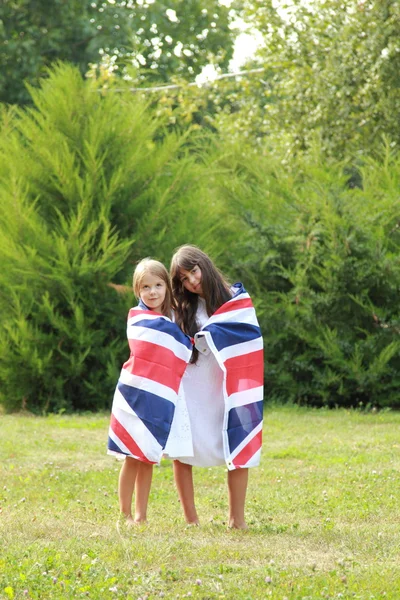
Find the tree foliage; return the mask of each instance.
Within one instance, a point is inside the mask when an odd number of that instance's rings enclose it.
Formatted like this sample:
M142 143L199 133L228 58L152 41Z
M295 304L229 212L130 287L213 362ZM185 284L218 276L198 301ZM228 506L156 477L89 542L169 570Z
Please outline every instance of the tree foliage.
M277 155L307 153L317 139L324 156L338 158L355 157L360 158L379 147L384 136L397 148L400 142L400 129L398 119L400 108L400 52L398 44L400 21L400 4L393 0L376 1L346 0L338 4L333 0L317 0L307 3L300 0L261 3L248 0L233 4L236 11L263 38L257 57L249 61L244 70L263 69L259 72L207 84L202 89L184 88L177 91L166 90L157 96L160 111L174 113L177 106L183 123L191 123L208 128L231 140L248 140L250 147L257 144L259 151L273 152Z
M206 63L213 62L225 68L232 54L232 32L229 28L230 17L228 9L215 0L172 0L167 4L148 0L143 2L111 0L100 2L95 1L33 0L4 0L0 5L0 102L21 103L28 102L30 97L24 86L25 81L35 85L41 76L45 76L47 67L57 60L68 61L78 66L83 74L87 71L91 62L98 66L103 61L109 70L133 79L138 85L144 78L147 82L168 80L172 75L184 78L194 78Z
M129 287L135 261L149 255L168 263L173 249L183 243L195 243L209 252L232 281L242 280L254 298L265 339L266 371L266 397L320 405L358 405L395 406L398 402L400 362L400 320L398 296L400 285L400 212L399 208L400 155L389 142L361 160L355 173L346 162L325 158L323 149L315 143L295 156L256 148L242 137L233 143L220 134L206 136L199 128L170 129L175 111L149 107L142 98L130 94L100 93L96 82L83 79L76 68L59 65L43 81L40 89L31 89L34 108L1 108L0 161L0 310L3 318L0 330L0 401L8 409L24 407L38 411L96 409L108 407L120 365L126 356L125 317L133 295L120 295L110 283Z
M2 316L0 335L0 401L9 409L24 406L35 411L100 409L108 406L121 364L126 358L125 320L128 308L135 303L132 294L118 294L110 283L130 286L135 262L150 255L168 263L174 248L190 239L211 250L222 243L214 232L216 222L222 235L229 220L217 196L210 193L217 170L210 168L207 147L185 134L166 131L161 120L153 115L138 97L100 96L91 82L84 82L75 68L60 66L43 82L40 89L31 90L35 108L3 110L0 143L0 308Z
M294 402L333 406L398 406L400 359L400 310L398 296L400 281L400 208L398 191L400 183L400 154L392 152L388 144L381 151L379 159L368 159L361 171L362 187L349 188L343 163L322 161L320 147L314 147L311 155L284 165L276 156L262 157L254 155L249 159L237 153L238 166L241 170L241 182L230 182L232 201L249 227L235 251L237 276L241 276L255 292L265 342L266 396Z
M268 137L270 146L285 146L295 152L307 150L311 146L317 130L320 136L322 151L331 156L342 157L356 152L362 154L381 142L384 134L398 147L400 143L400 130L398 117L400 110L400 49L398 41L400 28L400 4L395 0L344 0L339 3L334 0L317 0L308 3L298 0L276 3L247 0L237 5L240 14L262 34L264 42L259 52L260 58L266 69L265 84L260 100L260 110L255 113L254 128L257 124L260 134Z

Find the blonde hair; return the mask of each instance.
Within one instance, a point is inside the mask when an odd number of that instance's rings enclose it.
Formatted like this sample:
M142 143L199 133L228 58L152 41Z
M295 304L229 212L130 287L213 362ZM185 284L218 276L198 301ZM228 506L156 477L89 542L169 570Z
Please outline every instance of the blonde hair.
M172 310L175 309L175 303L173 299L172 289L169 274L165 266L160 262L149 257L148 257L141 260L136 267L133 276L133 291L137 299L140 299L140 289L144 277L149 274L153 276L158 277L166 283L166 293L164 301L161 308L161 312L164 316L171 317Z

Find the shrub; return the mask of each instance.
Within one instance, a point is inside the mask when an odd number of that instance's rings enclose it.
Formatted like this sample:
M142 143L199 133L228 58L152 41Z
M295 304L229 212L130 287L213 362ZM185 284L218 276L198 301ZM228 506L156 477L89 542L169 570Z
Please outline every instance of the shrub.
M237 254L236 271L255 295L265 340L266 380L266 396L285 401L332 406L398 406L400 383L400 326L399 303L400 275L400 231L399 212L400 156L391 154L387 145L378 160L368 159L359 170L363 188L350 188L343 164L321 164L317 148L311 159L293 159L284 166L276 159L272 160L254 156L247 162L242 158L242 181L231 189L231 200L247 222L248 231Z
M84 82L76 69L59 64L32 94L34 109L1 109L0 158L0 308L3 322L0 331L0 401L8 411L23 407L37 412L105 409L109 404L121 364L126 357L125 318L134 296L115 291L129 286L136 261L150 255L168 264L173 248L185 242L201 246L233 280L242 280L254 299L265 339L266 398L317 405L398 406L400 334L399 302L400 274L399 247L400 243L399 210L400 157L385 147L380 158L365 159L363 166L321 162L319 148L305 158L286 157L284 161L242 145L236 148L221 138L171 130L137 95L99 94L93 82Z
M38 89L30 89L35 108L20 110L2 110L0 144L0 262L0 307L2 318L0 333L0 401L8 411L23 407L40 412L47 411L100 409L109 405L118 372L127 352L125 321L128 307L134 303L132 294L119 294L109 286L110 282L129 286L136 261L149 254L168 263L173 247L196 238L206 244L215 245L213 227L221 210L216 198L211 202L201 144L187 134L168 131L139 97L109 93L104 97L98 93L93 82L83 81L77 70L68 66L58 65Z

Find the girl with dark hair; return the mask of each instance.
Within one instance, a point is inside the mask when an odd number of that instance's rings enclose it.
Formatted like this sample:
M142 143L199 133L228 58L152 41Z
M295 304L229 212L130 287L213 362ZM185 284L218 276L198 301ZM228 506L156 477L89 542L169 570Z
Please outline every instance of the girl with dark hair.
M226 464L228 469L229 515L229 527L243 529L247 528L244 512L248 478L248 468L259 464L261 447L263 388L263 354L262 337L251 300L241 283L231 286L209 257L196 246L186 245L178 249L172 259L170 272L173 292L176 304L176 322L184 333L195 339L195 349L182 381L190 422L193 446L193 456L182 456L174 462L174 477L186 519L189 524L199 524L195 506L192 470L193 466L209 467Z

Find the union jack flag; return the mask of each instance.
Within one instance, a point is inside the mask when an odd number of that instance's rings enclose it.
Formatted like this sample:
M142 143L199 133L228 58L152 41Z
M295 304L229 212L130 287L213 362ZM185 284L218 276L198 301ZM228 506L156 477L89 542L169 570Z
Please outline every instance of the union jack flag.
M108 453L117 456L131 456L141 461L154 464L160 462L170 431L181 380L192 353L192 342L170 319L158 313L149 310L141 301L138 306L129 311L127 325L127 334L130 350L130 357L123 365L113 399L108 442Z
M215 312L195 337L196 346L202 347L201 337L205 337L208 346L215 356L224 374L223 390L225 402L225 412L223 430L223 439L225 459L229 470L257 466L260 461L262 438L263 406L263 379L264 375L263 340L251 298L240 282L233 285L234 296Z

